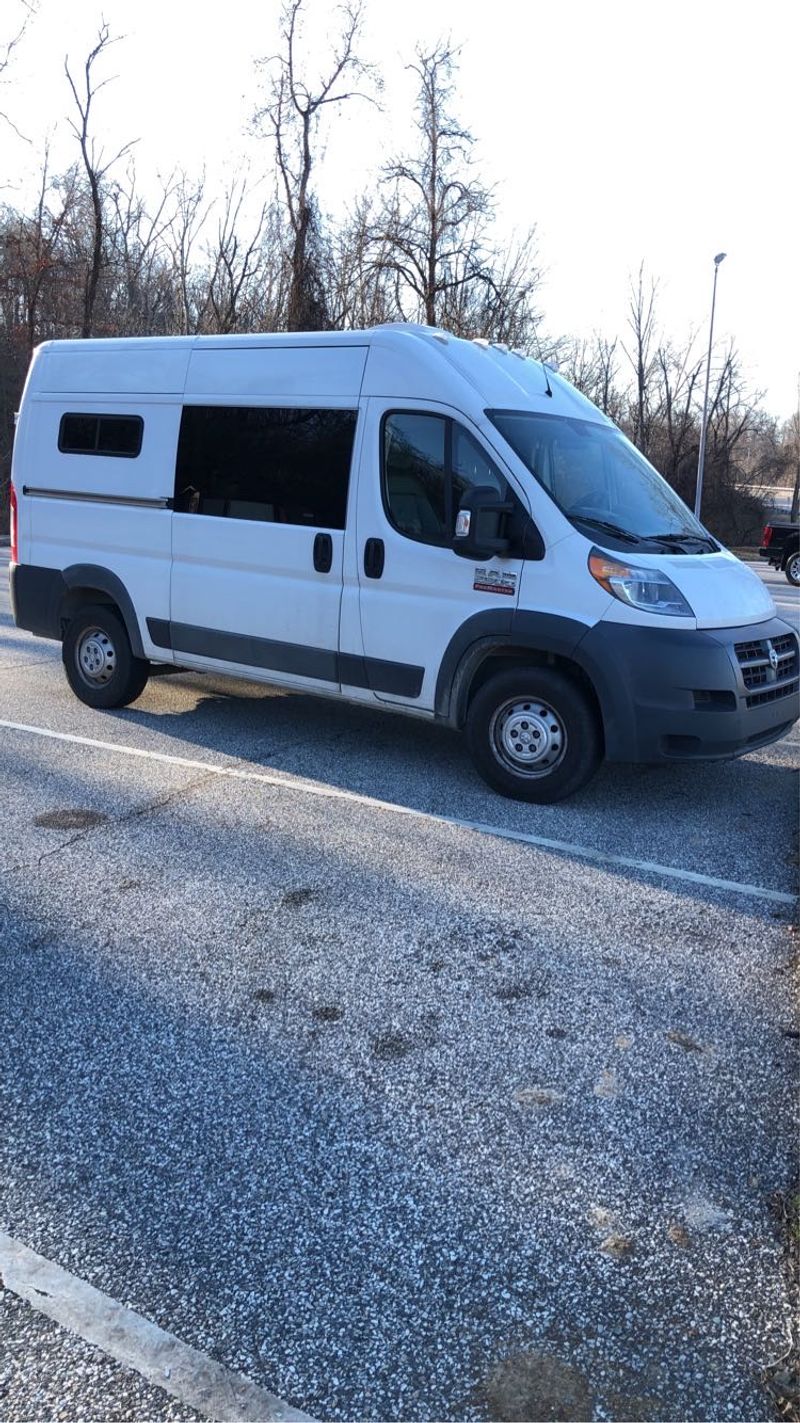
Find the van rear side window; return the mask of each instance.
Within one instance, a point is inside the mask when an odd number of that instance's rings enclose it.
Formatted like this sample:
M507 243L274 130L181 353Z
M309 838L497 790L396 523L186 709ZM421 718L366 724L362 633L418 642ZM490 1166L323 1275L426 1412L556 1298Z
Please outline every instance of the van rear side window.
M176 512L341 530L345 528L348 487L357 412L353 410L244 407L186 406L183 411L178 451L174 507Z
M67 413L62 416L59 427L58 448L62 453L75 454L90 454L131 458L138 456L141 449L143 433L143 419L138 416L103 414Z

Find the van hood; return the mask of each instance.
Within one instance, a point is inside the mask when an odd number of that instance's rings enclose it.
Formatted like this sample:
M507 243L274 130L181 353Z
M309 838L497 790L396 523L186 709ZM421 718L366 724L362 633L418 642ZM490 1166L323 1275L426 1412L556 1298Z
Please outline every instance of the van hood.
M764 582L752 569L727 551L714 554L671 556L660 558L656 561L684 595L695 613L698 629L741 626L758 622L776 615L776 607Z

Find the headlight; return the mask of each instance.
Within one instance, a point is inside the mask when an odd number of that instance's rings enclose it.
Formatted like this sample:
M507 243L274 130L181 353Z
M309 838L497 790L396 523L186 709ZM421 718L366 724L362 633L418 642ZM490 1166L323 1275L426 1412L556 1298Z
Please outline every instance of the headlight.
M593 549L588 560L589 572L606 591L630 606L648 612L677 617L694 617L693 610L682 594L669 577L659 569L633 566L613 559Z

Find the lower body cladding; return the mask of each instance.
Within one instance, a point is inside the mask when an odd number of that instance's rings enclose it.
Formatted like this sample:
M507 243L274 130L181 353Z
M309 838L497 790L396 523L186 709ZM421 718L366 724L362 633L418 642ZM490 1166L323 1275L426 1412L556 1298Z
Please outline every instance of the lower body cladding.
M782 737L800 715L800 653L797 636L785 621L775 618L753 626L704 630L657 629L601 621L584 635L573 654L595 687L603 715L606 758L616 761L656 761L682 759L725 759L745 754Z
M796 634L778 617L756 625L708 630L642 627L602 620L589 629L579 622L543 612L510 609L473 615L459 629L441 661L435 716L457 726L467 721L469 685L485 654L505 648L540 663L542 654L555 657L553 665L568 673L570 663L582 670L599 705L603 736L596 755L623 762L732 758L783 737L800 714L800 651ZM65 598L75 586L100 590L118 609L136 659L145 657L139 623L130 598L118 577L108 570L83 565L64 570L11 565L12 606L17 624L38 635L61 640L65 627ZM313 655L315 650L180 625L146 620L155 644L207 658L210 668L216 658L239 660L263 671L298 670L293 661L287 669L286 658ZM347 686L367 687L410 698L418 696L424 670L321 650L313 674ZM586 722L574 730L578 738L593 730ZM536 700L535 688L523 694Z

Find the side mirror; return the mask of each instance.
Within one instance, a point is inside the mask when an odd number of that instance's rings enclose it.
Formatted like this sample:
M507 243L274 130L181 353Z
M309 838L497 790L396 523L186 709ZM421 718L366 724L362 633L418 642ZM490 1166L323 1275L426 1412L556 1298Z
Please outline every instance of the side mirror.
M509 538L500 536L503 517L514 512L514 503L500 499L496 489L490 486L474 486L466 491L461 500L457 516L452 546L455 553L465 558L482 560L510 552L511 542Z
M504 501L500 499L496 490L489 486L477 486L466 491L462 498L457 516L452 546L455 553L465 558L478 561L487 560L496 555L518 557L530 562L544 559L546 550L543 538L536 524L515 500Z

